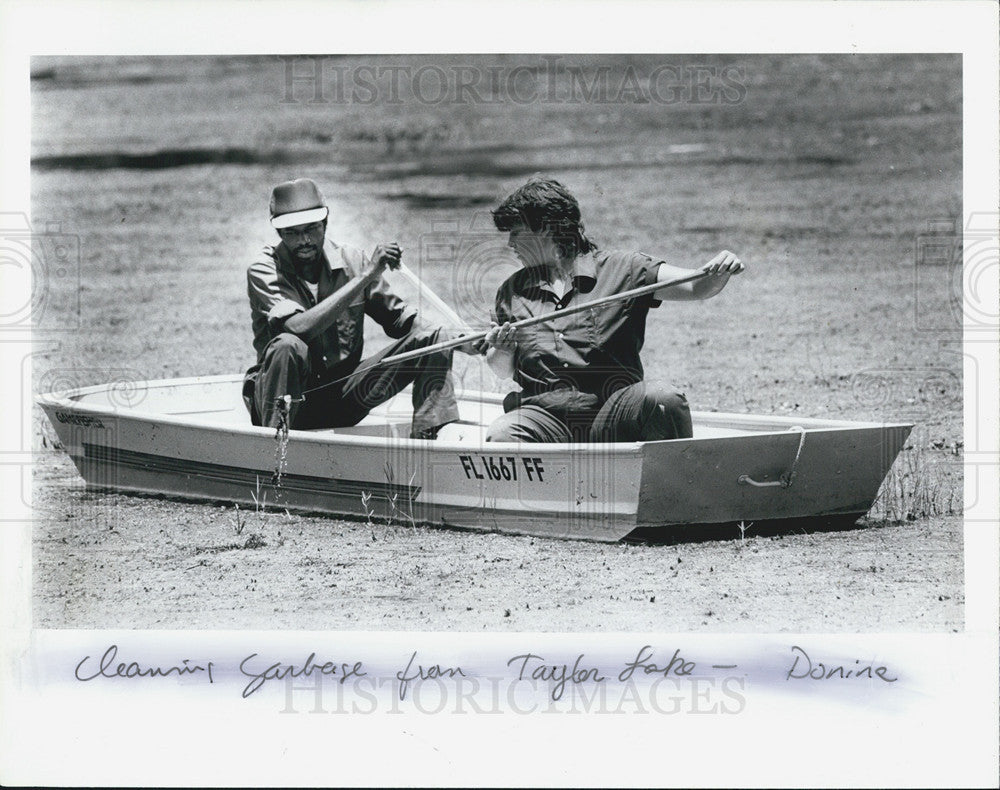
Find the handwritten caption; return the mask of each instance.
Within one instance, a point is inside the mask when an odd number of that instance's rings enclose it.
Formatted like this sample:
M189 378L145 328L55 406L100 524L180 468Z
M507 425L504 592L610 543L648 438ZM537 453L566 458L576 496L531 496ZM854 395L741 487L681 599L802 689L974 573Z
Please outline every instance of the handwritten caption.
M136 660L122 660L118 645L110 645L100 656L85 655L74 668L74 677L78 682L107 681L146 681L160 678L205 679L210 685L236 675L243 684L241 694L244 699L249 698L274 681L330 680L342 686L372 676L362 659L338 660L321 659L312 651L302 662L275 660L253 651L231 667L223 662L185 658L169 665L145 664ZM526 651L510 657L500 671L510 682L543 683L552 702L560 700L570 687L606 685L609 681L621 684L666 680L701 679L725 672L731 677L741 676L739 663L698 662L684 655L681 648L658 652L650 645L644 645L633 656L624 659L612 669L601 668L580 652L572 662L551 661L540 652ZM886 664L862 659L829 661L811 654L799 645L793 645L772 670L783 683L857 684L862 680L879 685L896 683L900 676ZM398 699L403 701L419 683L426 681L455 681L488 675L480 668L473 672L456 664L425 660L414 650L392 675ZM752 673L742 669L743 679Z

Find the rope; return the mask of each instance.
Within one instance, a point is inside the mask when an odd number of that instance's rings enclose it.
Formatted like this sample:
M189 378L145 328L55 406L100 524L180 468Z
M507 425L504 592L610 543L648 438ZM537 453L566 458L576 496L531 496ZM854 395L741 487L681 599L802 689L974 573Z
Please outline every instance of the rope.
M804 446L806 432L804 428L798 426L794 426L788 430L799 430L800 436L797 450L793 461L788 471L780 476L778 480L774 481L761 482L753 479L747 474L740 475L737 482L742 485L750 485L756 487L775 487L788 488L791 486L796 473L796 469Z
M791 486L796 472L797 465L799 461L804 445L806 433L805 429L797 426L789 429L790 430L798 429L800 433L800 438L798 448L794 459L792 465L789 470L783 478L784 486L786 488Z

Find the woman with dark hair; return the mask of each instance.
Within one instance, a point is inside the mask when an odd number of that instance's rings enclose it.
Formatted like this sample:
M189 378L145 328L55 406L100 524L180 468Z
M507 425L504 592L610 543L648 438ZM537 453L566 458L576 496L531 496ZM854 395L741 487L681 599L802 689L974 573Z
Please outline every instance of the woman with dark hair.
M523 388L504 399L505 414L489 426L488 441L560 442L637 441L691 437L691 417L685 395L668 386L645 381L640 357L648 310L667 300L706 299L720 292L732 274L742 273L744 266L736 255L724 250L701 268L708 276L645 296L618 302L520 329L511 327L514 322L657 282L667 282L692 272L642 254L599 250L585 235L578 202L559 181L536 177L507 197L492 214L497 229L510 235L508 243L524 266L499 288L496 299L496 321L487 337L487 361L500 378L512 378Z

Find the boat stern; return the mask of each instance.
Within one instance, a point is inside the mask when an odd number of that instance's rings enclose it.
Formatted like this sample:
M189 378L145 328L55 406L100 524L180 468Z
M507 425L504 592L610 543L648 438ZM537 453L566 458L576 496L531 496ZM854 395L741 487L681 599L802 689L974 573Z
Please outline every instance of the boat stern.
M690 525L865 515L874 503L880 487L914 426L907 424L823 423L788 427L781 431L747 432L742 435L650 443L646 445L637 521L640 526Z

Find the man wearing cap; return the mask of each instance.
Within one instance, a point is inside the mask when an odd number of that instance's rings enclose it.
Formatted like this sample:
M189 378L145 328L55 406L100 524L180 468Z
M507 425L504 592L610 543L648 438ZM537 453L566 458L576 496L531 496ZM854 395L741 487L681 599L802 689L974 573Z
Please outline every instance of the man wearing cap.
M267 246L247 270L248 286L257 363L247 371L242 391L254 424L278 428L286 419L288 427L297 429L352 426L373 409L413 382L413 438L435 438L440 427L459 418L451 378L451 351L432 353L404 366L369 366L381 358L437 343L443 330L421 325L416 312L391 290L381 274L400 265L402 249L395 243L378 244L370 256L357 249L339 245L326 238L328 208L315 182L304 178L276 185L270 200L271 223L281 239L276 246ZM396 342L362 364L364 314L377 321Z

